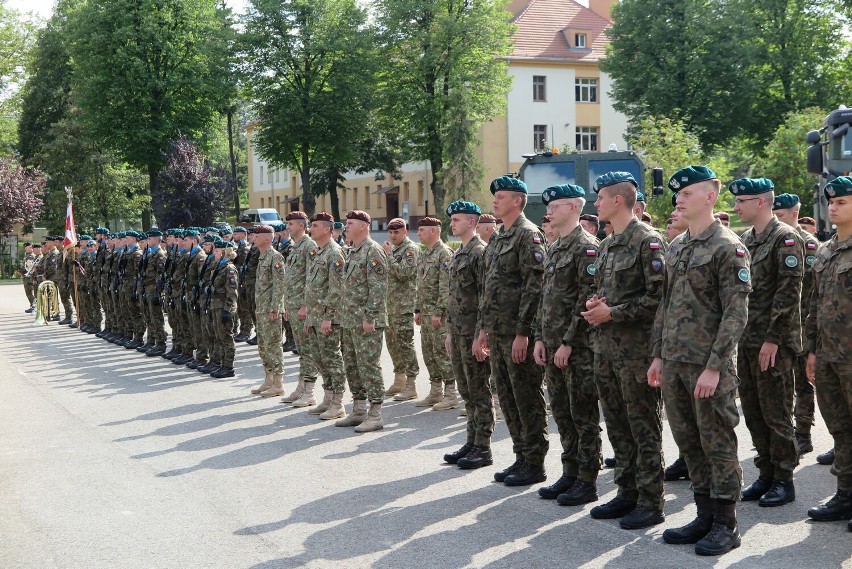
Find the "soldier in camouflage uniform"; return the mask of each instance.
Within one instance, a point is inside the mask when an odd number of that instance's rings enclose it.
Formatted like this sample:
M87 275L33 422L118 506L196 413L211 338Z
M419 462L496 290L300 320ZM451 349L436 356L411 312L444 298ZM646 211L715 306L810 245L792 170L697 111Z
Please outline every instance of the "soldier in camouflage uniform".
M806 326L807 350L808 354L807 371L809 380L817 383L817 399L821 413L835 442L835 460L831 471L837 478L837 493L826 504L810 509L807 514L816 521L852 520L852 352L850 338L852 327L852 177L842 175L825 185L824 192L829 202L829 219L837 228L836 234L818 250L813 266L814 284ZM852 521L848 521L847 528L852 532Z
M234 340L237 342L247 341L250 337L254 327L253 314L253 310L248 301L248 296L245 292L245 287L242 281L245 277L245 272L247 263L252 250L251 244L247 239L247 229L241 226L237 226L233 232L233 241L236 247L237 256L233 263L239 272L240 287L238 298L238 307L239 333L235 335Z
M77 254L72 247L65 248L61 239L58 244L60 248L60 262L58 268L57 281L59 298L64 310L64 317L58 324L71 324L74 317L74 312L71 298L74 292L73 287L73 273Z
M543 376L541 367L535 364L532 347L533 323L540 298L545 253L543 234L522 214L527 200L527 186L518 179L505 176L491 182L494 213L504 220L504 228L485 249L491 256L486 261L483 293L480 298L478 323L479 335L473 351L490 350L491 365L501 405L512 440L516 461L504 470L495 474L495 480L511 486L529 485L546 480L544 461L548 448L546 408L542 385Z
M201 286L200 281L202 268L208 256L200 245L202 238L198 235L190 235L189 241L193 244L187 260L183 286L186 320L187 328L186 341L183 354L173 359L172 363L179 365L184 365L193 360L195 351L201 348L203 357L207 356L202 334L202 328L203 306L201 306ZM203 372L208 373L213 370L207 370Z
M284 258L286 263L289 261L289 257L293 250L293 242L289 232L289 228L287 224L279 223L274 226L277 236L277 241L273 242L276 249ZM293 334L291 323L285 317L282 322L284 332L285 340L282 347L284 352L292 351L294 352L298 351ZM300 391L299 397L302 395Z
M71 329L79 326L81 330L86 326L88 314L88 288L83 265L84 257L88 252L88 243L92 238L87 235L80 235L73 249L69 248L66 255L70 260L71 266L69 270L69 280L71 287L71 297L76 311L77 321L70 325Z
M142 308L148 313L148 341L152 346L145 352L147 356L158 356L164 354L166 350L166 336L160 285L161 277L165 271L165 267L167 259L167 254L162 245L162 232L158 230L152 230L147 233L148 237L148 247L146 251L145 272L143 276L143 282L145 303Z
M597 386L594 380L594 354L590 346L590 327L581 314L585 309L585 302L595 294L595 265L599 241L582 228L579 221L585 202L586 191L580 186L565 184L548 187L541 195L557 239L549 248L545 262L544 284L536 318L534 355L537 363L546 368L551 409L559 431L562 447L563 474L557 482L538 491L540 496L547 499L557 499L559 504L575 506L598 500L596 480L601 466L601 442Z
M284 309L284 278L286 270L286 263L283 257L272 245L274 231L271 226L261 225L252 229L255 236L254 248L259 254L256 272L255 289L252 293L255 300L256 321L256 334L259 355L265 371L265 380L260 386L251 390L252 394L258 394L264 397L273 397L283 395L283 375L282 324Z
M667 273L663 296L655 318L652 350L654 359L647 373L649 386L662 387L670 428L689 469L697 512L696 518L685 526L667 529L663 534L664 542L675 544L696 544L695 552L705 555L720 555L740 545L736 516L736 502L740 496L742 474L738 460L735 428L739 422L736 399L738 380L736 373L737 344L748 319L748 295L751 291L748 252L734 233L724 227L713 215L713 208L719 196L721 184L713 171L703 166L689 166L678 171L669 179L669 188L678 191L678 216L689 225L687 231L676 237L666 255Z
M87 253L84 258L83 262L85 273L86 285L88 290L87 301L88 299L87 313L84 319L85 324L84 331L91 334L96 334L101 332L101 323L102 317L99 299L99 294L98 289L100 280L98 260L97 258L100 248L100 242L95 240L90 240Z
M490 214L481 214L476 229L477 234L486 244L486 248L483 254L483 259L481 266L484 275L488 261L492 258L495 241L494 238L498 229L497 218ZM492 372L490 380L492 395L492 406L494 410L495 420L499 421L502 417L495 379Z
M32 251L32 244L29 242L24 242L24 249L25 253L18 271L21 275L23 284L28 301L28 307L25 311L27 314L33 312L34 308L35 296L32 278L29 274L29 272L33 265L35 260L35 256Z
M255 237L253 229L249 229L249 233L247 239L251 247L240 278L241 298L244 297L244 301L251 318L251 325L248 329L247 337L251 335L251 329L256 327L257 323L256 307L254 294L257 270L260 254L255 244ZM256 336L246 339L248 345L257 345L257 340Z
M773 205L773 214L782 222L795 229L803 243L804 270L800 308L800 314L803 324L807 316L813 285L813 277L812 266L815 261L819 242L814 236L799 225L800 200L798 195L785 193L776 196ZM814 388L807 379L806 374L807 353L803 350L795 355L794 366L795 416L795 436L799 457L812 451L811 428L815 423L815 393Z
M430 378L430 392L425 398L416 402L417 407L432 407L441 410L457 408L459 403L451 366L444 348L444 339L446 335L446 310L448 299L449 263L452 257L452 251L441 239L440 233L442 222L436 218L424 217L418 223L418 235L420 242L425 248L418 259L416 300L414 314L414 320L421 330L421 350Z
M729 184L729 189L736 198L734 210L744 222L754 224L741 238L751 255L752 291L749 297L748 323L739 343L738 374L741 381L739 389L743 415L758 454L754 459L760 478L742 492L742 501L759 501L760 506L780 506L795 500L793 472L799 461L791 414L794 388L793 366L795 354L802 351L800 300L804 270L803 245L795 230L773 216L771 208L774 202L773 185L771 180L742 178Z
M314 215L311 219L310 234L317 246L309 255L305 292L305 303L309 308L304 327L305 333L304 337L308 352L314 355L317 367L323 378L324 397L322 402L310 410L309 414L317 415L324 420L337 419L346 415L342 403L346 380L340 344L340 317L338 313L342 305L341 290L342 284L341 279L345 262L340 246L332 239L333 217L325 211Z
M143 235L134 231L129 231L126 238L128 243L123 261L125 262L121 293L124 306L124 315L125 333L127 337L132 339L124 344L125 349L134 349L142 346L145 332L145 322L142 318L141 309L141 288L139 284L139 278L142 267L142 258L143 254L138 243Z
M24 273L25 284L30 283L28 285L32 293L27 295L30 302L30 307L24 312L31 313L35 310L35 294L39 283L37 277L42 258L42 243L33 243L31 246L31 255L29 261L24 263L25 275Z
M215 244L215 262L211 278L212 295L209 316L215 332L214 352L210 356L211 361L222 362L218 368L210 372L211 377L218 378L234 377L235 344L233 338L234 322L237 313L238 279L238 272L232 261L237 256L233 243L219 239Z
M390 221L387 226L390 241L383 244L389 263L387 311L388 309L388 326L385 333L385 339L394 367L394 382L385 392L385 396L394 396L394 401L408 401L416 398L416 377L420 371L414 346L414 312L417 290L417 263L421 253L419 247L409 239L406 223L403 219L395 218Z
M583 316L596 330L594 365L596 380L609 438L615 453L614 481L618 486L618 495L609 502L591 509L591 516L596 519L620 519L619 525L624 529L641 529L664 521L661 395L659 391L648 386L645 379L650 362L648 342L661 297L666 272L664 263L665 241L661 235L632 215L639 186L631 174L624 172L611 172L595 179L598 216L613 227L613 233L601 243L595 270L597 292L588 302Z
M490 380L490 364L479 346L476 357L473 351L475 342L479 300L484 286L482 264L486 244L475 233L481 211L476 204L457 200L446 207L452 233L461 240L461 247L455 252L450 263L448 301L446 314L447 322L446 351L450 356L453 371L458 388L465 402L467 421L467 441L459 450L444 455L444 460L465 470L475 469L493 464L490 444L494 426Z
M336 422L337 427L354 427L357 433L383 429L381 410L384 395L384 388L380 361L384 330L387 325L387 314L385 302L387 295L387 257L382 247L372 240L369 235L371 219L368 213L354 209L347 214L346 229L352 248L344 266L342 294L343 303L341 345L347 378L354 401L352 413ZM370 403L369 412L366 405L369 399Z
M216 343L216 325L210 311L212 300L212 286L213 274L218 261L213 245L221 239L213 234L208 233L201 244L202 250L207 256L199 272L198 287L199 291L198 309L201 316L200 320L201 342L196 346L195 357L186 364L188 368L209 374L221 367L221 360L213 357Z
M179 246L171 279L172 303L174 310L174 323L170 322L173 338L173 350L163 356L167 359L173 360L191 353L193 349L191 336L192 332L189 323L189 306L185 298L185 290L186 276L192 254L196 256L200 248L198 244L199 238L197 231L188 229L182 232L182 238L177 241Z
M114 335L116 328L114 309L114 304L112 295L113 269L113 259L117 256L116 249L117 238L115 234L109 234L104 241L99 254L101 264L100 273L100 284L99 293L104 312L104 327L102 332L97 335L103 339L108 340Z

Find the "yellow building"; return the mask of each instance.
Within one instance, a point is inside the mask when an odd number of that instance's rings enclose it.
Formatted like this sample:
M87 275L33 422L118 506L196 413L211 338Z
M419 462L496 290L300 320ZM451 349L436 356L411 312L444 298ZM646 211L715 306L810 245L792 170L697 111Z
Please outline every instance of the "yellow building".
M516 28L513 51L508 60L508 72L513 78L513 86L507 98L505 115L496 117L482 127L478 155L486 170L480 195L473 197L486 211L490 211L490 195L487 190L487 181L510 172L517 172L523 161L522 155L552 147L584 151L606 150L614 143L620 150L625 148L626 117L614 110L610 95L611 79L597 65L605 55L606 31L611 26L610 9L615 0L590 0L588 8L572 0L512 0L507 4ZM394 180L389 176L377 181L372 175L347 175L346 189L338 191L341 215L352 209L364 209L373 217L375 229L382 229L392 217L403 217L413 225L424 215L434 215L434 200L430 190L431 173L428 162L404 164L402 180ZM253 152L251 126L248 133L249 203L252 208L275 207L282 215L299 208L300 184L296 173L271 168ZM317 198L317 211L331 211L329 195Z

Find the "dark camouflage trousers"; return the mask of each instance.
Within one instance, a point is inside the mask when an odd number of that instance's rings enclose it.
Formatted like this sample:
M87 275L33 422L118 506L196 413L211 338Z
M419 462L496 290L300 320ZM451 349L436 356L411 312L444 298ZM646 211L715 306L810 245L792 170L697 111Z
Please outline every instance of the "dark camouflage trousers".
M190 354L197 350L202 351L202 355L206 356L205 349L206 345L203 340L203 325L202 320L208 317L204 312L203 307L195 311L191 306L184 312L187 312L188 321L187 348L184 352Z
M192 331L190 325L188 305L179 299L175 301L176 310L175 313L177 318L176 319L179 325L178 329L180 333L179 341L178 345L181 352L187 354L193 351L192 342ZM176 335L175 340L179 339Z
M662 509L664 504L663 491L662 425L661 416L661 392L647 385L647 371L650 365L650 359L626 360L612 360L601 354L596 353L594 359L596 381L609 439L615 454L614 482L618 485L618 494L620 498L658 509Z
M235 355L234 328L233 322L236 317L236 310L227 310L229 316L227 322L223 322L225 309L213 309L211 316L211 323L215 333L215 338L211 359L217 362L221 362L221 366L232 368L234 364Z
M30 305L30 306L34 305L35 299L35 287L31 278L24 277L23 284L25 291L26 296Z
M388 326L385 332L385 339L393 364L395 374L404 374L409 377L415 378L419 372L419 366L414 345L414 329L413 314L405 314L403 315L388 315Z
M199 361L204 361L211 357L215 350L216 342L216 332L214 322L210 315L204 315L201 319L201 343L196 346L196 359ZM222 360L213 360L220 363Z
M831 471L837 478L837 489L845 491L852 491L852 364L829 362L817 355L816 366L817 389L816 394L821 414L834 440L835 458Z
M61 304L63 305L64 315L67 318L71 318L73 313L72 303L71 298L73 289L73 285L69 286L64 286L64 284L58 286L58 293L60 300Z
M130 294L126 294L122 299L123 316L125 335L139 341L143 341L146 329L146 325L145 321L142 317L141 300L133 300Z
M454 378L450 361L445 348L446 324L436 329L432 325L430 316L424 314L420 328L421 348L423 359L429 374L430 382L452 382Z
M695 494L709 495L715 499L739 501L742 483L742 472L738 457L738 441L734 430L740 421L736 400L738 379L731 364L731 368L722 372L713 398L695 399L694 392L698 378L703 371L703 366L680 362L664 361L662 375L662 389L668 422L681 455L685 459L690 475L692 489Z
M372 403L381 404L384 400L384 386L380 361L383 342L383 329L379 328L374 332L369 334L359 328L344 328L341 332L341 348L348 384L354 400L367 400Z
M488 337L492 373L495 380L499 402L513 443L513 451L518 459L537 466L543 465L549 447L546 414L546 404L543 391L543 369L534 362L532 341L528 347L526 360L519 365L512 361L512 345L515 335L492 335Z
M453 374L460 393L464 401L467 414L467 442L483 448L490 448L491 437L494 429L495 421L490 380L490 364L487 358L484 362L479 362L472 356L472 346L474 337L460 334L451 334L451 359Z
M795 432L800 434L809 435L811 431L811 427L815 424L815 391L813 385L807 380L806 373L807 354L803 354L795 356L794 363L794 371L795 403L794 411L795 425Z
M296 314L299 308L297 305L296 307L288 307L288 311L292 332L299 354L299 379L309 382L314 382L317 380L318 370L304 329L305 321L297 319Z
M276 320L270 320L267 313L258 313L255 315L258 352L264 368L265 372L271 372L279 375L284 373L284 356L282 348L282 340L283 330L281 322L282 320L281 314Z
M738 360L739 392L743 416L757 452L754 463L762 476L785 481L792 480L793 471L798 464L798 453L794 435L792 415L794 384L793 369L794 354L789 348L779 347L776 356L775 366L764 372L760 371L758 356L760 349L740 346Z
M241 295L238 296L238 309L237 311L239 319L239 333L243 335L249 336L254 328L254 304L252 301L254 297L253 292L246 292L245 297Z
M322 376L323 390L331 390L335 393L341 394L345 392L346 378L342 356L340 338L342 329L333 325L331 333L327 336L322 333L318 327L309 327L305 336L305 340L310 352L315 355L315 361L319 372Z
M86 323L97 328L101 328L103 316L101 309L100 292L96 290L89 292L88 299L87 317L84 319Z
M165 323L160 296L156 292L148 295L147 298L146 310L148 314L148 341L156 346L165 347L166 343Z
M553 357L558 347L547 347L548 361L546 375L552 413L559 432L562 448L561 460L564 474L589 482L594 482L601 467L601 434L597 387L594 380L594 354L589 348L575 347L572 351L567 368L561 369L553 364Z

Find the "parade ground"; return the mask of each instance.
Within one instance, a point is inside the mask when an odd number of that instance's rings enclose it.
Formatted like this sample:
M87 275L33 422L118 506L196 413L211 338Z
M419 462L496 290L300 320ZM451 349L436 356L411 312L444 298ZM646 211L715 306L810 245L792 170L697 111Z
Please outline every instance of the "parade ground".
M781 508L762 508L752 501L737 508L743 546L720 558L698 558L691 547L663 544L662 530L691 521L695 511L688 482L666 483L666 523L646 530L624 531L615 520L592 520L588 513L594 504L572 509L537 497L539 485L517 489L493 482L493 473L514 461L505 422L498 422L494 438L495 467L466 472L443 463L442 456L465 443L465 423L456 410L439 412L415 407L413 402L386 402L383 431L359 435L273 399L262 399L248 392L264 379L256 347L237 344L236 377L217 380L159 358L150 358L58 324L34 328L21 284L0 284L0 366L3 370L0 405L0 566L5 569L254 568L328 567L343 568L678 568L711 567L771 568L852 567L852 539L845 522L812 523L805 512L835 494L835 480L828 467L815 464L816 454L833 446L820 416L813 431L815 451L805 456L795 474L797 501ZM756 479L751 439L742 419L737 431L746 485ZM548 484L561 475L559 436L551 418ZM605 468L598 479L600 504L615 496L611 470ZM294 387L298 360L288 353L285 384L288 394ZM667 464L678 456L667 424L663 438ZM382 359L386 386L392 382L393 368L386 351ZM422 397L429 389L423 361L417 389ZM604 431L604 456L613 455Z

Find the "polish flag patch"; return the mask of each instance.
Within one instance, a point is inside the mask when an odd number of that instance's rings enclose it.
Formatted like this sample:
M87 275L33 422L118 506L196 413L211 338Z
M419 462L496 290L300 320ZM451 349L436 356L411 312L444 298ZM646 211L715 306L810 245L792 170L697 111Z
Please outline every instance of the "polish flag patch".
M795 240L793 239L787 239L784 241L784 245L787 246L791 246L795 245Z
M746 253L744 249L740 248L737 248L736 251L736 255L740 257L744 257Z
M808 250L813 250L817 249L817 245L814 243L810 243L810 242L806 244Z
M542 240L540 236L536 235L534 235L532 239L533 243L537 244L541 244L542 242Z
M653 242L649 243L649 248L653 250L658 250L661 248L661 244L658 242Z
M589 256L596 256L596 250L592 249L587 249L586 251L586 255Z

